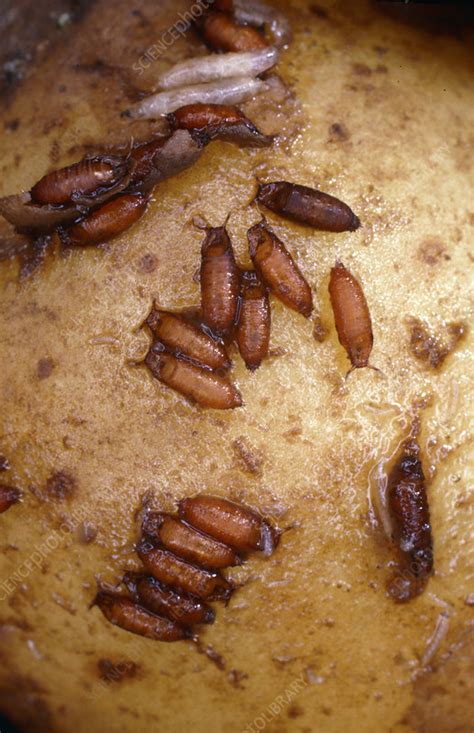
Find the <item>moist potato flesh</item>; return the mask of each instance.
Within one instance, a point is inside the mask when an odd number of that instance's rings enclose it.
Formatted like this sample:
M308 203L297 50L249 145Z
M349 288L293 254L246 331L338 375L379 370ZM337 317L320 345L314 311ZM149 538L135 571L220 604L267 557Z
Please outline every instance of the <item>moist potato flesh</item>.
M0 706L23 730L84 733L152 730L241 731L266 715L267 730L336 733L356 728L361 733L468 732L473 700L468 636L472 625L472 564L469 416L472 411L472 352L469 332L436 370L415 358L410 349L409 315L425 321L432 333L446 340L446 323L468 324L472 306L469 271L473 232L473 67L469 34L435 33L367 3L278 3L292 21L294 40L277 69L301 103L287 102L274 114L253 103L244 109L267 134L281 128L288 137L272 149L250 150L213 142L192 169L158 186L143 220L106 246L51 256L33 276L19 283L17 262L0 262L0 449L12 466L1 478L22 488L25 499L1 517ZM317 187L346 201L363 222L355 233L319 233L268 214L270 225L288 247L313 289L316 311L329 334L321 344L313 337L314 319L306 320L272 299L271 357L251 374L234 351L232 376L242 393L246 406L228 413L200 410L131 363L145 356L150 337L138 329L155 299L161 308L179 309L199 304L198 268L203 234L191 222L198 215L218 227L232 211L228 226L240 264L249 266L246 231L260 216L249 204L256 192L256 176L264 180L286 179ZM159 122L130 123L118 114L172 62L206 50L192 33L180 38L141 74L132 66L177 18L187 3L97 1L42 49L18 88L8 93L1 111L1 196L27 189L49 169L78 160L86 151L145 138L162 128ZM132 546L137 538L136 510L151 491L153 506L171 512L179 499L204 491L253 505L288 530L270 559L254 557L228 575L245 583L200 636L225 660L221 670L188 641L167 645L135 637L109 624L91 604L98 580L118 583L124 570L139 568ZM409 428L416 403L420 405L422 458L428 478L436 572L424 593L407 605L395 605L384 592L393 552L370 511L373 489ZM364 368L343 379L350 365L336 335L327 292L329 272L337 257L360 279L370 308L375 340L371 361L386 377ZM441 612L449 616L449 630L431 661L427 650Z

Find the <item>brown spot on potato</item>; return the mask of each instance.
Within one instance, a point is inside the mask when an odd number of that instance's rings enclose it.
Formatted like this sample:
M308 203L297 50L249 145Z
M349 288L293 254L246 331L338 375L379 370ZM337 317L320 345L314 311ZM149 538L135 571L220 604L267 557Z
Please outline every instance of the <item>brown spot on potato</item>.
M312 3L309 7L310 12L317 16L317 17L321 19L325 19L329 18L327 10L318 4L314 3Z
M378 64L375 69L375 72L378 73L388 73L388 67L382 64Z
M438 237L429 237L424 239L419 248L417 253L420 260L430 266L434 266L439 262L441 258L450 259L446 252L444 243Z
M372 69L371 71L370 67L365 64L361 63L353 63L352 65L352 69L355 74L361 76L370 76L372 73Z
M48 378L51 374L55 367L54 361L49 357L45 357L38 360L36 370L37 379L42 380Z
M263 460L262 457L261 452L250 447L244 437L240 437L232 442L232 447L244 471L253 474L260 474Z
M342 123L337 122L332 124L329 128L329 135L328 142L333 143L342 142L348 140L350 136L350 134L346 126Z
M60 148L59 144L57 140L54 140L51 145L51 147L49 153L49 157L52 163L57 164L60 158Z
M292 719L303 716L304 714L304 709L297 705L292 705L288 708L287 715L290 719Z
M106 658L98 659L97 666L100 679L107 683L119 683L127 679L131 679L136 677L140 666L130 660L120 660L116 662Z
M0 693L0 709L15 720L19 720L18 711L21 711L21 726L23 730L40 731L49 731L54 730L53 722L50 710L43 696L47 694L47 690L43 687L31 676L15 674L12 670L7 682L3 684ZM2 729L7 730L3 724Z
M75 492L76 488L76 480L68 473L64 471L56 471L58 472L53 472L47 481L45 487L45 492L48 498L63 500L69 499Z
M146 253L138 260L138 268L140 272L145 274L149 274L155 271L158 265L158 259L154 254L150 253Z
M4 124L4 129L8 132L14 132L19 128L20 124L20 120L16 117L15 119L8 121Z
M426 323L415 317L410 316L405 319L406 324L410 331L410 339L409 348L413 356L424 364L428 368L436 369L440 367L448 356L454 351L467 332L467 325L461 322L454 322L447 324L445 329L446 333L445 337L439 336L431 331Z

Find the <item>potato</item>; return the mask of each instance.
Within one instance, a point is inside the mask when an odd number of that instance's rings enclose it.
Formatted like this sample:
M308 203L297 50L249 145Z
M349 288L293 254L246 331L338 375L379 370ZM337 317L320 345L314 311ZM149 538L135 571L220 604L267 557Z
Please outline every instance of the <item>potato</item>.
M153 731L309 731L374 733L467 732L473 715L468 633L473 601L468 581L473 559L469 517L469 410L472 406L472 360L468 333L440 363L437 339L449 343L447 324L468 324L469 254L473 223L473 137L472 38L440 33L389 15L379 4L293 1L279 4L291 21L295 37L277 70L295 94L276 113L256 102L244 109L266 134L280 128L284 139L272 149L242 150L223 142L210 144L195 167L158 186L148 211L137 225L105 246L51 254L31 277L18 281L18 263L8 260L0 263L0 328L1 452L12 466L0 478L21 488L24 500L3 514L0 598L1 709L25 731L76 733ZM271 358L251 374L234 351L232 373L246 406L226 413L198 409L132 364L146 354L150 336L139 328L155 299L160 307L176 309L199 304L199 286L195 278L203 235L191 221L200 216L216 227L232 212L228 226L240 264L249 266L246 231L260 216L252 205L257 179L285 179L317 187L347 202L363 223L355 233L319 233L268 214L272 228L286 244L312 287L316 308L309 322L272 298ZM172 43L166 32L186 9L185 2L96 2L77 20L54 33L1 108L2 196L30 188L45 172L103 147L148 138L162 123L130 123L119 114L133 99L135 88L150 89L156 77L176 60L206 51L192 31ZM136 512L146 496L160 510L173 512L179 499L201 492L218 494L251 505L287 530L271 558L254 557L228 574L243 585L200 636L222 660L216 666L190 640L167 645L133 636L108 623L92 604L98 579L113 584L139 565L133 548L138 536ZM394 553L373 513L374 490L418 410L421 418L421 444L431 509L436 571L423 595L405 605L393 604L384 587ZM371 360L386 376L362 368L345 380L349 363L335 332L327 291L329 272L338 256L361 282L371 311L375 341ZM446 635L430 646L441 613L449 618ZM163 43L155 63L141 54Z

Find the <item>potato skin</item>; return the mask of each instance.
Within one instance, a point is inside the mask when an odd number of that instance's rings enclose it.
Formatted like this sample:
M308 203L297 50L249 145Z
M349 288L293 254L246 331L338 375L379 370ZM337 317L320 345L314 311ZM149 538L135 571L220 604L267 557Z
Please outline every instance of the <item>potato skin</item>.
M103 733L127 733L192 724L196 733L207 733L212 725L246 730L257 714L301 674L304 687L274 722L292 733L300 727L346 729L356 714L358 733L400 729L463 730L472 725L471 699L460 691L469 689L471 646L458 636L473 617L467 568L472 519L467 507L468 445L458 442L469 428L463 407L470 398L465 373L470 335L436 371L426 367L411 355L404 315L425 317L433 328L466 312L468 245L472 241L466 181L471 174L469 118L474 107L471 42L464 26L457 35L432 35L427 27L428 5L423 6L420 26L404 20L412 4L357 3L267 0L294 20L295 42L285 51L277 71L302 103L305 115L289 158L285 142L263 155L216 143L208 146L196 167L158 186L146 217L120 237L120 249L72 251L53 259L18 287L16 262L0 262L0 380L2 424L0 450L12 467L0 480L25 489L25 500L0 516L3 541L19 548L1 551L1 577L4 582L58 529L58 512L71 512L97 526L98 539L82 547L72 530L36 571L1 604L4 631L1 635L0 708L24 732ZM198 214L217 226L231 210L236 259L247 267L245 229L260 218L248 204L256 193L255 174L266 180L286 179L304 182L345 199L364 223L355 233L327 234L279 218L276 232L292 252L302 252L300 267L321 301L323 322L333 333L322 345L312 341L312 324L275 303L271 349L285 348L251 375L235 353L236 371L246 408L217 414L192 408L157 383L142 384L142 370L128 368L125 361L144 355L146 334L134 332L156 297L166 309L199 303L199 285L191 279L199 264L200 237L190 220ZM222 673L188 641L172 644L153 642L112 627L96 609L87 610L97 573L118 581L136 533L133 515L148 490L170 510L179 499L203 492L233 496L256 507L288 510L277 521L289 528L269 562L253 557L243 572L253 577L202 636L227 662ZM140 54L177 20L177 1L95 1L81 18L54 34L54 48L37 56L37 68L13 89L1 110L2 194L22 190L51 167L68 164L70 144L120 143L127 152L131 137L145 141L158 127L120 120L126 102L117 69L144 88L165 67L203 50L191 30L142 75L132 69ZM367 475L380 455L396 452L402 420L416 395L433 394L433 407L423 414L422 467L437 466L428 491L432 513L436 571L423 595L406 604L395 604L384 594L388 565L396 556L390 542L373 539L367 519ZM346 357L337 340L325 284L336 255L360 278L369 304L377 348L370 357L388 373L386 382L360 369L340 390ZM29 487L42 491L52 470L74 472L78 488L70 507L38 500ZM422 656L441 609L429 594L450 601L450 630L428 671L409 664ZM137 676L102 685L96 665L101 657L138 663ZM75 59L94 62L102 28L107 75L70 69ZM277 134L299 123L284 103L272 129ZM261 467L253 474L232 446L239 438ZM38 381L35 363L48 355L57 363L50 377ZM347 137L329 142L331 124L344 123ZM229 674L233 668L250 676L235 689ZM25 643L31 637L44 659L37 660ZM245 112L260 123L258 99ZM75 616L56 603L52 594L72 604ZM154 269L142 270L142 259L154 255ZM60 143L59 160L50 159L55 139ZM448 425L452 452L444 459ZM431 434L441 442L424 451ZM352 70L353 63L365 64L364 75ZM150 26L130 11L139 7ZM64 126L41 131L62 118ZM261 156L267 167L255 170ZM18 130L7 128L17 118Z

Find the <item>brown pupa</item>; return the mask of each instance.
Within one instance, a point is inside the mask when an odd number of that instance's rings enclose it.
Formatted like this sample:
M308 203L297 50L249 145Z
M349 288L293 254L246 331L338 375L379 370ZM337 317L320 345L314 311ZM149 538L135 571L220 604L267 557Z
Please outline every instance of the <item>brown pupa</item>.
M127 597L100 591L94 601L108 621L127 631L155 640L171 642L191 637L190 631L172 620L151 613Z
M240 285L240 272L235 260L232 245L225 226L215 228L210 228L207 233L201 249L201 261L200 276L202 317L213 333L222 338L231 332L235 323L237 310Z
M155 514L151 522L147 521L143 530L162 546L179 557L206 568L218 569L241 564L241 560L232 549L190 526L186 523L169 515ZM151 525L153 526L153 533L147 532Z
M347 204L330 195L309 187L283 181L269 183L264 183L259 185L256 201L278 214L289 219L312 227L321 230L333 232L354 231L360 226L360 221Z
M223 141L234 142L242 146L264 147L272 144L273 137L262 134L254 124L236 106L213 104L191 104L183 107L168 115L167 118L172 129L197 130L212 140L218 139Z
M179 504L179 516L187 522L201 531L206 533L217 540L231 546L238 552L249 552L261 549L266 555L271 555L279 541L279 532L253 510L220 497L207 495L199 495L194 497L182 500Z
M363 290L359 282L344 266L341 262L337 262L330 272L329 293L339 340L347 353L352 365L351 370L369 366L368 362L373 346L373 336L371 319L369 310ZM378 371L375 367L370 367Z
M248 229L249 250L253 263L263 282L267 285L274 295L286 305L306 317L310 317L313 307L313 303L311 290L306 280L283 243L271 230L264 220Z
M405 602L422 592L433 569L433 548L429 509L423 469L420 457L420 448L415 438L410 437L403 445L388 478L387 493L388 508L392 524L392 538L400 553L402 570L406 572L396 572L387 584L389 593L397 602Z
M239 351L248 369L253 370L257 369L268 353L270 340L271 315L267 288L261 281L255 271L245 271L242 276L241 298L239 318L236 331L236 335Z
M162 148L168 139L164 137L158 139L143 143L133 148L130 152L130 158L132 162L132 166L130 179L130 183L133 184L147 179L153 168L153 159L158 150Z
M153 376L167 386L178 392L190 400L205 408L222 409L232 409L243 405L242 398L236 387L226 378L207 369L201 368L167 353L157 352L153 346L148 353L144 362L151 372Z
M171 351L177 356L183 355L214 370L224 370L230 368L230 361L224 346L216 341L201 329L181 315L154 308L145 322L150 328L156 337Z
M81 221L66 229L60 231L62 241L68 245L88 246L102 243L120 234L128 229L141 218L147 207L148 199L140 194L123 194L103 205L90 213Z
M128 171L128 162L121 156L97 156L95 157L87 157L77 163L67 167L53 171L42 178L33 186L30 192L31 198L34 203L45 205L62 205L68 203L80 201L83 197L89 197L92 202L95 195L114 188L122 181Z
M206 16L200 25L201 33L205 41L213 48L218 51L233 52L255 50L265 48L268 44L264 36L256 29L247 25L240 25L228 14L220 12L212 12Z
M143 540L137 547L137 553L145 568L153 577L166 585L176 587L186 592L204 599L222 598L224 599L229 597L233 589L232 585L217 572L213 572L197 567L166 550L154 546Z
M186 626L203 623L208 624L213 623L215 619L215 613L212 608L198 598L177 591L165 586L154 578L139 574L127 573L124 577L123 582L134 597L144 608L156 614L165 616L171 620Z

